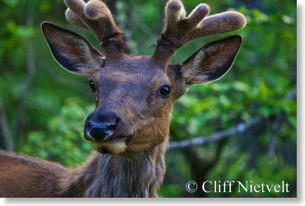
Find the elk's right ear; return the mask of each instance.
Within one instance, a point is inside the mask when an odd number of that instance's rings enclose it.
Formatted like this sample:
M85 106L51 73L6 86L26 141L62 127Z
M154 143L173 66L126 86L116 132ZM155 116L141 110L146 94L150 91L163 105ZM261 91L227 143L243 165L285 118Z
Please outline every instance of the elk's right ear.
M90 45L87 41L77 34L75 33L48 22L43 22L41 26L44 35L46 39L50 49L55 59L62 67L70 72L81 75L90 76L96 71L101 68L105 66L105 57L97 50Z
M229 37L213 42L206 45L198 51L183 63L182 68L182 75L186 82L187 86L215 81L219 79L225 75L229 70L232 65L242 43L242 38L238 35Z

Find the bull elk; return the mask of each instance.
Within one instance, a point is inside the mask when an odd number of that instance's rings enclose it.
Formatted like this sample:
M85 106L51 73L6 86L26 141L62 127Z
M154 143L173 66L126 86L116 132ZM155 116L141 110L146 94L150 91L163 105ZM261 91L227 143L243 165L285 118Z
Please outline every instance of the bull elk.
M124 40L122 31L117 26L109 9L101 0L91 0L86 3L82 0L64 0L68 8L65 15L67 20L75 25L92 31L96 36L103 50L104 54L91 46L87 41L77 34L48 22L42 22L42 31L55 60L66 70L72 73L89 77L89 84L92 90L96 108L87 118L84 125L84 137L91 142L96 151L90 157L88 161L78 168L74 169L68 169L56 163L17 155L12 153L0 152L0 196L5 197L157 197L157 191L161 184L165 173L165 165L164 160L168 142L170 117L173 106L177 99L186 93L191 85L211 82L219 79L228 72L238 52L242 42L241 36L235 35L207 44L182 63L170 63L170 58L176 50L191 40L204 36L225 33L243 28L246 23L245 17L237 12L225 12L213 15L208 15L210 10L208 4L200 4L187 16L181 0L168 0L165 9L165 24L152 56L131 56L126 51L127 45Z

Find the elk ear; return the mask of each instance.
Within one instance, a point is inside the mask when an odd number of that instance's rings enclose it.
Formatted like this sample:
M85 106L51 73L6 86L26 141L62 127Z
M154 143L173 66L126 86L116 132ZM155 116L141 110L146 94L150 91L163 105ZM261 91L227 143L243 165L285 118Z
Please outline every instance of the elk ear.
M185 61L182 66L182 75L185 81L188 86L195 84L206 83L214 81L219 79L226 74L232 65L241 45L242 37L238 35L236 35L207 44Z
M101 68L105 66L105 59L103 55L97 50L90 45L87 41L77 34L73 32L69 31L58 26L47 22L43 22L41 26L44 35L46 39L50 49L55 59L62 67L70 72L81 75L90 76L96 71Z

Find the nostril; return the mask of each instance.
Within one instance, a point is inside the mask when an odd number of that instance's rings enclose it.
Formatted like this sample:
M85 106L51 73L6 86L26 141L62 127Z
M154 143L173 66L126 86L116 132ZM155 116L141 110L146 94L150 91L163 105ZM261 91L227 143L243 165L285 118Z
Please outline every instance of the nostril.
M92 139L96 141L100 141L105 139L106 137L111 136L116 128L116 124L107 122L101 123L96 123L92 121L88 121L87 123L86 130L86 134L90 136L91 138L89 139Z
M106 130L113 131L116 129L116 125L114 124L108 124L110 125L106 126Z

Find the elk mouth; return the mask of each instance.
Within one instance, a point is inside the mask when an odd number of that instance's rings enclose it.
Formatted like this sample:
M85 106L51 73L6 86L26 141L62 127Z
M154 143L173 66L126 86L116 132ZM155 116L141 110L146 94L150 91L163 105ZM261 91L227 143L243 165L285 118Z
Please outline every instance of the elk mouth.
M130 141L131 137L120 136L110 137L112 136L108 137L101 141L97 141L99 142L112 143L121 142L125 142L127 146Z
M113 136L115 137L110 136L100 141L93 141L92 144L95 150L101 153L106 154L104 153L117 154L124 152L126 150L129 143L132 137L122 136Z

